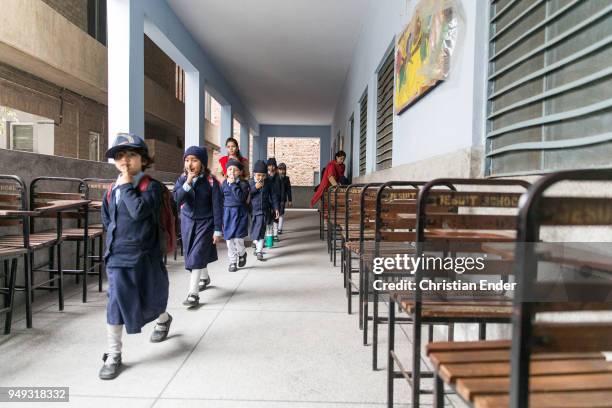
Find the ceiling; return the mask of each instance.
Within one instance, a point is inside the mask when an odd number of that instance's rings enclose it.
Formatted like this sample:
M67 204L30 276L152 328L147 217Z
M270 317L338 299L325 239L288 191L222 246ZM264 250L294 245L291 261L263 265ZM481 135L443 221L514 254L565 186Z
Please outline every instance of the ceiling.
M297 124L301 125L330 124L338 98L348 70L366 11L368 0L199 0L166 0L217 68L236 91L243 102L260 124Z

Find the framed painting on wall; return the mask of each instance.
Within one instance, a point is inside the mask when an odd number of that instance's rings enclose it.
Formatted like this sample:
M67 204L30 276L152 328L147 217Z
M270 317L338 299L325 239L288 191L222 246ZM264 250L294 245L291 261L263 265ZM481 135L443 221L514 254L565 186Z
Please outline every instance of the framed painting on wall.
M459 10L455 0L422 0L415 9L413 17L399 37L396 44L395 73L395 92L394 99L395 113L400 114L424 96L447 77L450 67L450 59L456 46L459 20Z

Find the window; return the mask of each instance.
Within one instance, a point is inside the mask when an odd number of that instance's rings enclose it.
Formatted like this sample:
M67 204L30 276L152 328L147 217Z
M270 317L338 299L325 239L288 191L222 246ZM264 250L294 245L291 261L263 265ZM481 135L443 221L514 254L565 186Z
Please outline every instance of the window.
M106 23L107 12L106 5L106 0L88 0L87 2L88 34L103 44L106 45L107 24Z
M235 119L233 119L233 123L232 136L233 137L240 143L241 124Z
M378 73L377 90L376 151L376 170L388 169L392 166L393 123L393 97L394 75L394 54L393 50L386 57Z
M175 98L182 102L185 102L185 74L183 69L179 65L175 65Z
M89 157L88 155L89 160L94 161L99 161L99 150L100 134L96 132L90 131L89 134Z
M491 3L486 154L486 176L544 173L557 170L596 167L612 167L612 70L609 65L612 58L612 36L609 29L612 24L612 4L608 1L570 1L566 0L526 1L499 0Z
M360 102L360 131L359 154L359 175L365 175L366 171L366 161L367 139L367 88Z
M11 126L11 149L16 150L28 152L34 152L34 126L31 124L16 124L12 123Z

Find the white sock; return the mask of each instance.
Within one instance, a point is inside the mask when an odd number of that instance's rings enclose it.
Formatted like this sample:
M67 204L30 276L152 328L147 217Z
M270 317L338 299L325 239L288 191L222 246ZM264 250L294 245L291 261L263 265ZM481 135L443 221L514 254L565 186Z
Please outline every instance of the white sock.
M277 223L273 223L273 235L276 237L278 234L279 224Z
M121 354L122 348L122 341L123 325L115 325L107 324L107 336L108 350L107 352L109 356L114 357ZM107 359L107 363L111 359Z
M282 231L284 223L284 216L280 216L279 218L278 229L280 231Z
M169 314L166 312L162 312L164 313L160 314L157 320L157 323L166 323L169 319Z
M204 268L200 270L200 279L209 279L209 274L207 268Z
M255 241L256 245L256 252L261 253L259 252L263 252L264 242L263 238L262 240L257 240Z
M201 269L193 269L191 272L189 287L189 294L197 294L199 291L199 280L201 275Z

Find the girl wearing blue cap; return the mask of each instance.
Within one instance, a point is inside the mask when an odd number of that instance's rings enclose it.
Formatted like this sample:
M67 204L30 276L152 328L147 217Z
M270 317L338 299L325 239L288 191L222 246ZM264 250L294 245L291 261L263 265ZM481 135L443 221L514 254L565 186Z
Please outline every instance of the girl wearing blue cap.
M267 167L264 161L260 160L255 163L253 170L253 177L249 182L253 217L251 231L251 237L256 246L255 253L258 260L263 261L263 254L264 240L267 224L272 222L279 212L279 203L276 195L272 194L272 184L266 179L267 175Z
M172 318L166 311L168 296L168 274L164 265L157 220L161 210L164 185L143 173L152 163L147 146L143 139L135 135L119 133L112 146L106 153L106 157L114 159L114 163L120 174L103 201L101 215L106 234L106 246L104 256L108 281L107 325L108 352L103 355L104 364L99 373L100 378L106 380L115 378L121 369L122 334L124 325L128 334L139 333L144 325L156 319L157 323L150 338L151 342L160 342L167 338Z
M191 146L184 152L184 174L179 177L175 185L174 192L175 200L180 209L181 231L184 250L185 269L190 273L190 281L187 298L183 304L189 307L197 306L199 302L199 291L203 290L211 283L207 267L208 263L218 260L216 245L222 234L222 197L219 184L207 168L208 158L206 150L196 146Z
M222 191L224 200L223 225L223 234L228 246L228 254L230 263L228 271L233 272L237 271L237 262L239 267L245 266L247 255L244 243L244 239L247 235L248 225L248 212L246 203L249 196L248 185L240 176L243 170L243 163L237 160L231 159L227 162L227 176L222 185Z

